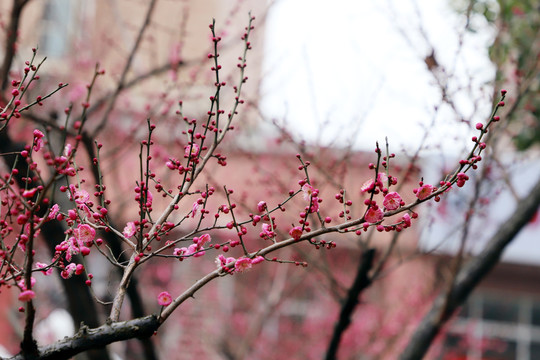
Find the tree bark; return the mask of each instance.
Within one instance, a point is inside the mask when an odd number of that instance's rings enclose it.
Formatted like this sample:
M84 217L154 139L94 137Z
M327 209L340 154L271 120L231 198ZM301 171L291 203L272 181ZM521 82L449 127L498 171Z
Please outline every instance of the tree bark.
M9 23L6 33L5 54L2 65L0 69L0 86L1 92L7 88L9 79L9 73L16 50L16 43L18 36L20 18L25 5L27 4L29 0L13 0Z
M457 275L454 285L451 290L438 296L429 312L425 316L417 328L404 352L400 356L400 360L410 360L421 359L425 354L442 327L451 317L458 307L462 305L470 294L479 283L493 268L499 260L505 248L535 215L540 205L540 178L529 194L518 202L518 207L513 215L503 224L499 228L480 254L464 265Z
M355 309L359 302L358 297L363 290L370 286L372 280L368 277L368 273L371 269L375 252L375 249L368 249L362 253L362 255L355 279L341 308L339 319L335 326L334 331L325 358L327 360L335 360L341 339L345 331L351 323L351 317Z
M30 359L21 354L15 356L9 359L16 360L66 360L82 352L97 348L103 348L110 343L136 338L147 338L154 334L161 325L155 315L145 317L127 321L108 324L92 329L86 327L82 327L77 334L73 336L50 345L45 346L38 348L38 355Z

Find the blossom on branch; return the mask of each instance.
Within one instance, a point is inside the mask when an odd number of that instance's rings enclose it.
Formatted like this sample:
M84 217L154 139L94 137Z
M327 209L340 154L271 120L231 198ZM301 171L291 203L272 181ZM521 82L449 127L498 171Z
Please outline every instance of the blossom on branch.
M76 190L73 196L73 198L76 204L80 205L84 205L85 203L89 201L90 197L87 191L81 189L77 189L79 190Z
M303 232L302 227L298 226L295 227L294 227L289 231L289 235L295 239L295 240L299 240Z
M267 206L266 202L265 201L261 201L257 204L257 208L259 212L264 212L266 210Z
M20 293L18 297L18 300L24 302L28 302L34 298L35 296L35 292L31 290L25 290Z
M429 184L425 184L418 189L416 194L418 199L420 200L424 200L425 199L431 195L434 189L434 187L433 186Z
M123 231L123 235L127 238L129 238L133 236L137 230L135 225L134 222L128 222L124 228Z
M316 197L318 194L318 190L309 184L305 183L302 187L303 194L304 200L309 201L311 197Z
M382 220L384 216L384 212L378 207L370 207L370 208L366 213L364 218L367 222L372 224L378 222Z
M236 271L241 272L251 269L252 265L252 263L251 259L244 257L243 257L236 260L235 267Z
M95 237L96 232L93 228L86 224L81 224L73 231L78 241L79 241L86 246L90 246Z
M383 201L383 206L388 210L394 210L398 209L401 205L402 198L401 197L397 192L389 192L385 197Z
M172 303L172 297L168 292L164 291L159 294L157 298L158 302L159 305L163 306L167 306Z
M36 129L36 130L33 131L34 138L33 143L33 149L36 153L37 152L43 147L43 140L44 134L40 131Z

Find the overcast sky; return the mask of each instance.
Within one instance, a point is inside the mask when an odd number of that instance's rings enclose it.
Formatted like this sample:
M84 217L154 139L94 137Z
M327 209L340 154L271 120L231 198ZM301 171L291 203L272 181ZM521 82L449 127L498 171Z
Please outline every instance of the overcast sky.
M446 151L457 148L453 136L469 139L469 126L455 126L455 113L445 110L435 113L434 106L440 102L440 95L423 60L430 52L430 43L434 47L439 61L457 74L451 84L451 88L468 85L472 74L474 79L471 91L460 91L456 97L458 109L468 118L473 111L474 99L480 99L481 120L489 115L491 88L481 89L484 84L492 79L493 69L486 55L491 34L487 31L475 34L465 33L461 49L458 54L459 33L463 30L463 21L448 5L448 0L417 0L416 4L411 0L394 1L340 0L330 1L316 0L280 0L273 8L268 21L263 107L268 115L281 120L285 119L288 127L300 138L328 143L338 137L340 143L353 134L356 148L372 149L376 140L382 143L387 135L394 150L404 145L411 149L419 145L424 133L420 124L429 125L434 118L438 134L431 137L431 143L444 143ZM421 36L422 28L428 40Z

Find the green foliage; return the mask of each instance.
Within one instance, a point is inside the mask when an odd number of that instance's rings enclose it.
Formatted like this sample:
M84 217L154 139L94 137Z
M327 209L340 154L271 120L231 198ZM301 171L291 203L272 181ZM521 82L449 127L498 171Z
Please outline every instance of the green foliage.
M485 24L486 20L496 31L495 38L489 49L489 55L492 62L496 65L497 71L495 89L507 88L516 102L511 101L509 113L507 117L511 123L510 129L515 135L514 139L516 147L521 150L525 150L536 144L540 144L540 0L461 0L453 2L456 10L469 18L468 29L472 31L477 31L478 24ZM479 18L485 21L471 21Z

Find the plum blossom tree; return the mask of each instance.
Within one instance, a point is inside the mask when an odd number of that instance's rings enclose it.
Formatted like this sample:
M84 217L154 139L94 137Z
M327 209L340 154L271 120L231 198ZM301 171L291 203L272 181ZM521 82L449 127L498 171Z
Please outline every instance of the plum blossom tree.
M248 80L246 69L255 19L251 14L239 41L243 48L238 58L236 80L225 78L222 67L222 35L214 22L209 27L211 50L206 56L211 77L206 112L198 116L188 115L187 102L177 100L167 106L167 111L174 106L175 124L152 120L157 110L149 108L144 121L136 120L132 138L125 137L126 143L137 145L138 163L126 159L132 152L115 155L115 141L101 131L110 124L117 99L130 84L126 77L154 10L156 1L151 1L131 52L113 93L93 100L107 71L96 64L80 105L62 101L62 95L69 86L66 79L59 83L46 76L46 64L36 47L19 72L13 64L18 22L26 1L14 1L11 16L2 73L2 98L0 106L0 152L4 163L0 180L0 280L1 291L15 292L24 324L19 352L15 359L62 359L86 352L89 358L108 359L107 345L132 339L140 339L147 359L158 358L151 338L211 282L244 276L260 271L265 263L279 269L292 265L307 267L309 262L288 255L285 250L309 245L308 249L334 249L342 237L384 233L398 234L410 230L418 216L416 208L427 202L438 201L451 191L459 191L482 160L488 133L500 119L498 112L505 104L506 91L502 90L490 116L477 129L470 151L439 183L427 184L421 179L408 197L400 186L406 181L396 175L394 164L396 155L376 145L372 162L364 166L372 178L351 192L342 187L330 195L317 185L314 173L322 173L320 165L301 152L292 158L298 163L291 170L296 183L293 189L281 189L278 200L264 193L262 183L255 202L243 202L241 194L231 189L227 177L218 178L213 186L204 178L213 174L215 165L226 170L232 165L224 152L245 101L244 87ZM59 276L75 323L80 323L76 334L50 344L36 342L35 325L41 295L39 285L55 273ZM335 358L360 296L377 278L388 259L388 252L375 262L376 248L365 247L352 285L348 289L325 354L328 359ZM198 279L182 288L178 286L160 289L147 310L143 305L137 283L154 264L180 263L185 266L199 262L210 265ZM107 286L106 297L96 289L101 281L93 272L105 263L119 276ZM124 169L130 191L108 179L110 163ZM60 104L57 121L48 120L41 109L54 101ZM179 137L170 148L162 144L162 131ZM260 319L268 317L278 301L269 298ZM104 305L109 314L102 320L95 316L97 303ZM359 190L365 195L360 205L349 193ZM463 298L460 294L446 309L448 315ZM22 130L24 144L16 143L13 131ZM241 349L228 351L246 356L247 343ZM339 210L324 200L333 196ZM476 282L481 273L470 271ZM155 69L140 77L149 77L156 73ZM433 337L423 341L429 345ZM130 205L114 206L123 202Z

